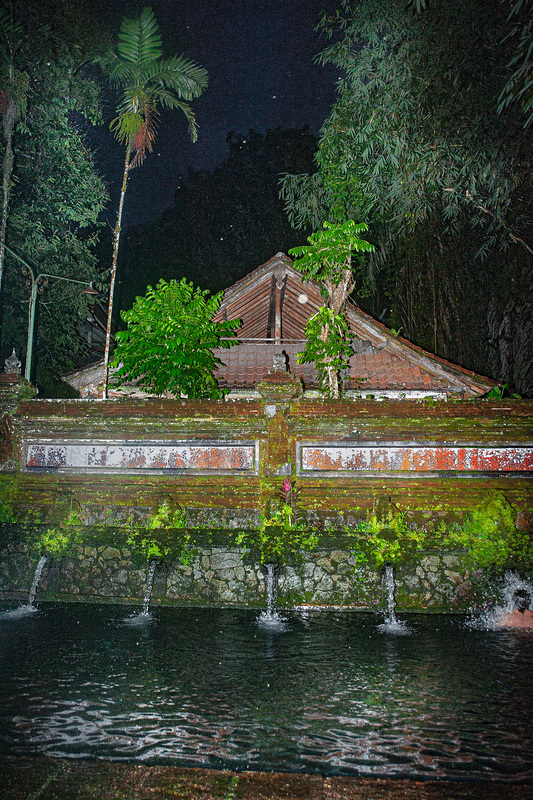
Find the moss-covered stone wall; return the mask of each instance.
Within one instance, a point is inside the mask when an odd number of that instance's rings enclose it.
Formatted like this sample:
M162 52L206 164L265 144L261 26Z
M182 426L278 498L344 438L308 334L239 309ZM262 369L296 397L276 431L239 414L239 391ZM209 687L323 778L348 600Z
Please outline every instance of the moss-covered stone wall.
M516 400L402 401L327 401L299 399L290 380L286 377L277 388L273 379L263 401L126 400L122 401L45 401L27 398L28 386L11 381L0 389L0 547L2 592L23 591L44 544L60 554L46 585L48 594L80 597L139 598L147 561L128 566L130 547L122 540L126 529L141 538L144 530L158 551L156 530L172 536L172 530L183 526L205 540L195 566L166 551L164 602L255 603L264 589L261 562L269 559L279 563L280 602L375 605L384 562L394 563L401 580L397 591L404 607L457 608L475 595L471 575L511 566L524 572L531 570L533 551L533 474L527 471L388 473L358 471L339 473L304 473L298 461L301 444L361 442L504 447L533 446L533 402ZM28 442L152 443L257 442L258 466L247 473L218 470L125 470L28 469L23 458ZM232 548L238 546L238 561L222 579L210 563L209 548ZM87 532L74 545L83 549L64 555L64 543L74 528ZM283 481L290 481L290 515L283 488ZM352 536L348 547L326 538ZM105 572L114 588L106 594L95 587L106 585ZM206 539L206 532L217 529L217 542ZM20 564L13 579L13 561Z
M193 546L187 561L161 561L156 568L150 605L248 606L263 608L266 604L265 565L253 560L242 547L216 545ZM89 544L77 543L65 557L50 556L42 574L37 593L37 601L74 601L123 603L142 606L150 562L141 562L121 541L100 543L93 536ZM303 552L289 563L275 565L278 608L307 605L338 606L377 611L384 607L383 568L360 564L357 552L346 547L334 549L319 547L311 552ZM482 603L493 590L488 572L465 569L460 553L427 552L395 568L398 610L460 611ZM28 543L11 542L0 551L0 597L25 603L38 561L38 553Z

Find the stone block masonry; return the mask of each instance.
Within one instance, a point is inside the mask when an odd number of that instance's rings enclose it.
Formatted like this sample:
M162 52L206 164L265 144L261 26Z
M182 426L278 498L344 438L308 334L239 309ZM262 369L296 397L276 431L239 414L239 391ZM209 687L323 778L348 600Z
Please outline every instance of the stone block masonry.
M266 603L265 566L250 562L245 551L235 547L197 547L187 564L161 562L156 569L152 597L152 605L245 606L264 607ZM357 554L352 550L317 549L299 554L295 563L276 566L277 604L280 609L301 606L344 607L374 611L383 608L382 571L358 565ZM59 559L49 558L38 588L37 601L50 600L126 603L141 606L143 602L148 566L132 558L131 548L79 544L71 555ZM462 610L481 600L479 575L474 576L463 567L460 554L433 554L422 555L416 562L396 568L396 594L400 610ZM37 561L28 547L15 544L0 551L0 593L5 598L25 599Z

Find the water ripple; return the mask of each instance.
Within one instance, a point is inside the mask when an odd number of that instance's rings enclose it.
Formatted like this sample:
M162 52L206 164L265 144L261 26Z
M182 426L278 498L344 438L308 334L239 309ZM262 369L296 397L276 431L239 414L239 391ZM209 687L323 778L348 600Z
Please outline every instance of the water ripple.
M457 617L410 617L409 636L383 636L377 615L343 613L288 613L282 630L264 629L254 612L163 608L141 624L123 624L124 616L109 607L49 606L37 615L22 616L15 624L0 625L0 653L9 653L9 658L0 658L0 753L41 754L75 758L86 757L202 766L398 776L521 779L533 779L533 750L529 736L533 704L530 689L533 637L513 637L509 632L471 630Z

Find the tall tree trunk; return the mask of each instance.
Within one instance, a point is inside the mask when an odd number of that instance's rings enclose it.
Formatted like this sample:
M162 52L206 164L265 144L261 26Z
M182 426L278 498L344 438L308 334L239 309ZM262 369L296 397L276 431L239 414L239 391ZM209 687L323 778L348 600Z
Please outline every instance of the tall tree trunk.
M340 280L336 283L331 277L323 281L328 294L328 307L334 310L335 314L340 314L343 310L347 299L355 286L351 266L343 270Z
M103 399L107 399L108 389L108 377L112 319L114 294L121 227L124 201L127 187L128 176L130 167L131 149L131 143L127 145L120 199L113 239L113 254L110 281L109 300L107 317L106 336L104 355Z
M339 386L338 373L333 365L328 365L329 358L325 356L324 360L328 381L329 396L335 399L339 399ZM322 325L320 336L321 341L325 343L328 341L329 331L329 324Z
M0 299L2 292L5 254L5 246L8 212L9 199L14 163L14 156L12 146L13 133L16 119L16 108L12 97L7 97L7 107L4 112L3 127L4 140L5 146L2 167L2 208L0 226Z
M336 314L341 314L344 308L346 301L353 290L355 285L351 268L351 256L348 260L349 266L342 271L341 279L336 283L331 278L325 279L324 284L328 294L328 307L332 309ZM339 378L337 370L332 366L326 366L328 378L329 393L332 398L339 399ZM327 342L329 331L329 325L322 326L320 337L323 342Z

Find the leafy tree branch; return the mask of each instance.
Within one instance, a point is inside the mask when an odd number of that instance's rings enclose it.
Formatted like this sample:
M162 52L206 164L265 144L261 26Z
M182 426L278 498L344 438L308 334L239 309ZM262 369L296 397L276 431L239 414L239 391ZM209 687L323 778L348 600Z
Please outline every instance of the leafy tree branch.
M308 343L305 350L299 357L302 362L315 361L323 388L327 388L328 394L336 399L339 395L338 371L345 365L350 352L346 339L348 328L343 315L346 300L355 287L353 253L374 251L374 245L361 238L360 234L368 230L366 223L355 223L352 219L342 223L324 223L323 229L308 236L309 245L292 248L289 253L298 257L295 265L302 273L305 280L317 280L322 286L327 296L327 307L321 310L307 323L306 332Z
M148 287L145 297L137 297L132 309L121 314L128 326L127 330L118 332L114 363L118 366L118 377L131 381L137 381L151 393L157 395L171 394L178 397L199 398L222 398L228 391L219 388L213 373L221 362L212 352L213 348L230 347L238 342L232 336L241 321L233 320L217 323L212 321L222 299L222 293L209 297L209 290L201 290L184 280L160 281L155 289Z

